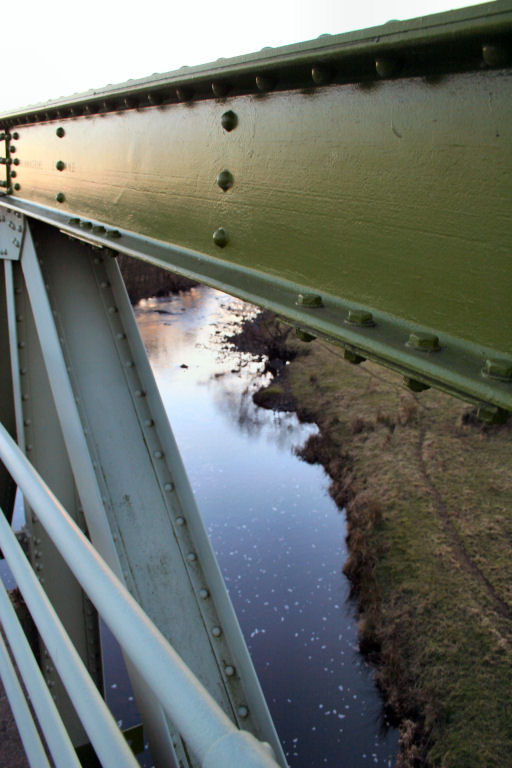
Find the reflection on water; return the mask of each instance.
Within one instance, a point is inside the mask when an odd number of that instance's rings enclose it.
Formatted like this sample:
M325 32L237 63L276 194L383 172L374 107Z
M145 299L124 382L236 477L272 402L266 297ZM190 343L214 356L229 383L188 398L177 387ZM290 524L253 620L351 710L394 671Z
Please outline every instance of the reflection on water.
M397 735L393 729L382 731L382 706L374 687L371 672L358 653L356 621L348 596L348 583L340 571L346 558L344 521L327 492L327 479L321 467L303 464L293 452L317 427L300 424L294 414L278 414L255 407L251 395L264 382L263 361L225 347L224 340L255 309L211 289L200 287L179 296L143 301L136 310L140 331L193 488L291 768L392 766L396 752Z

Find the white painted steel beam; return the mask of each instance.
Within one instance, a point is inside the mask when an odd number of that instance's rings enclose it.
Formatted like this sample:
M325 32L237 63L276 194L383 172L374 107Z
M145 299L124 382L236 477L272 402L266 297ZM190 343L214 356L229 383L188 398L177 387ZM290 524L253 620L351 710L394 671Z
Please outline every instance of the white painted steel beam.
M48 533L127 654L199 759L199 764L205 768L224 768L228 757L231 765L241 765L245 768L278 768L268 746L260 743L249 733L239 731L149 619L116 576L108 567L19 450L4 428L0 424L0 457L31 504L36 510ZM61 642L60 633L55 637L47 627L51 609L28 565L21 566L24 557L6 521L0 518L0 542L5 548L8 560L39 628L44 633L48 646L56 648L55 641ZM67 667L62 676L65 681L76 673L67 661L68 649L64 646L58 648L58 661ZM69 692L83 719L82 701L78 705L73 695L74 684ZM81 667L80 659L76 657L75 666ZM32 596L39 591L39 602ZM98 748L88 727L93 744Z

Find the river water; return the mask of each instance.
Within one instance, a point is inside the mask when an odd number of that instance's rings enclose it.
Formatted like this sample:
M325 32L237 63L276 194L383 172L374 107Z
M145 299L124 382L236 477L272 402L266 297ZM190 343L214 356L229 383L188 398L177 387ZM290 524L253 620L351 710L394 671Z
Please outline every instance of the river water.
M295 415L264 410L253 405L252 394L266 381L263 362L229 347L225 341L255 309L213 289L198 287L175 296L141 301L135 310L139 328L200 509L272 715L291 768L363 768L394 765L397 749L398 733L384 722L382 703L374 685L372 671L359 654L355 610L349 598L349 585L341 570L347 556L344 518L328 494L328 479L321 467L304 464L294 452L317 428L299 423ZM121 727L127 728L140 721L118 646L104 626L102 636L107 699ZM5 565L1 565L0 575L9 587L15 586ZM152 766L148 751L139 758L142 767ZM23 511L18 507L16 518L20 522Z
M372 672L359 654L354 606L348 599L349 585L341 570L346 558L345 519L327 493L328 479L321 467L308 465L295 456L294 447L301 446L317 427L300 424L295 415L267 411L253 405L252 394L265 381L262 362L226 346L224 339L240 324L241 318L255 311L241 302L204 286L179 295L142 301L135 310L139 328L199 506L291 768L361 768L394 765L398 734L383 723L382 703L374 686Z

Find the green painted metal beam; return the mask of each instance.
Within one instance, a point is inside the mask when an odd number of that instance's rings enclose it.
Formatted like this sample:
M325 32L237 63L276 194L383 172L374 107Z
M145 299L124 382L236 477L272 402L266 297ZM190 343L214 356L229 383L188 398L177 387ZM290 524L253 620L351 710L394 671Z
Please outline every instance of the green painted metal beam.
M353 360L368 356L402 372L409 381L433 385L480 404L487 415L512 410L512 350L510 180L512 168L512 4L509 0L310 42L129 83L0 116L5 136L8 193L3 202L72 234L160 264L276 310L299 327L341 342ZM321 306L310 306L309 295L321 298Z

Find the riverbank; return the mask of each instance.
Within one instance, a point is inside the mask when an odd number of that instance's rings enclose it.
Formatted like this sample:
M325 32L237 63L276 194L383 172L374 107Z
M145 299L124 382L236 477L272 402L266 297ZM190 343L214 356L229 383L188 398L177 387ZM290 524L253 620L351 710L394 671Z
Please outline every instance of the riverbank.
M266 407L295 409L301 419L318 423L320 434L309 439L299 455L307 462L321 462L332 479L330 493L340 508L346 507L350 555L344 567L360 609L360 648L376 665L376 680L400 723L401 746L397 767L441 766L447 768L490 768L509 764L512 745L510 691L512 687L512 513L512 425L485 426L477 422L472 407L434 390L414 394L403 387L399 376L367 362L355 367L343 359L342 350L319 340L307 345L297 340L289 330L265 316L235 340L242 348L269 355L274 381L257 395L257 403Z

